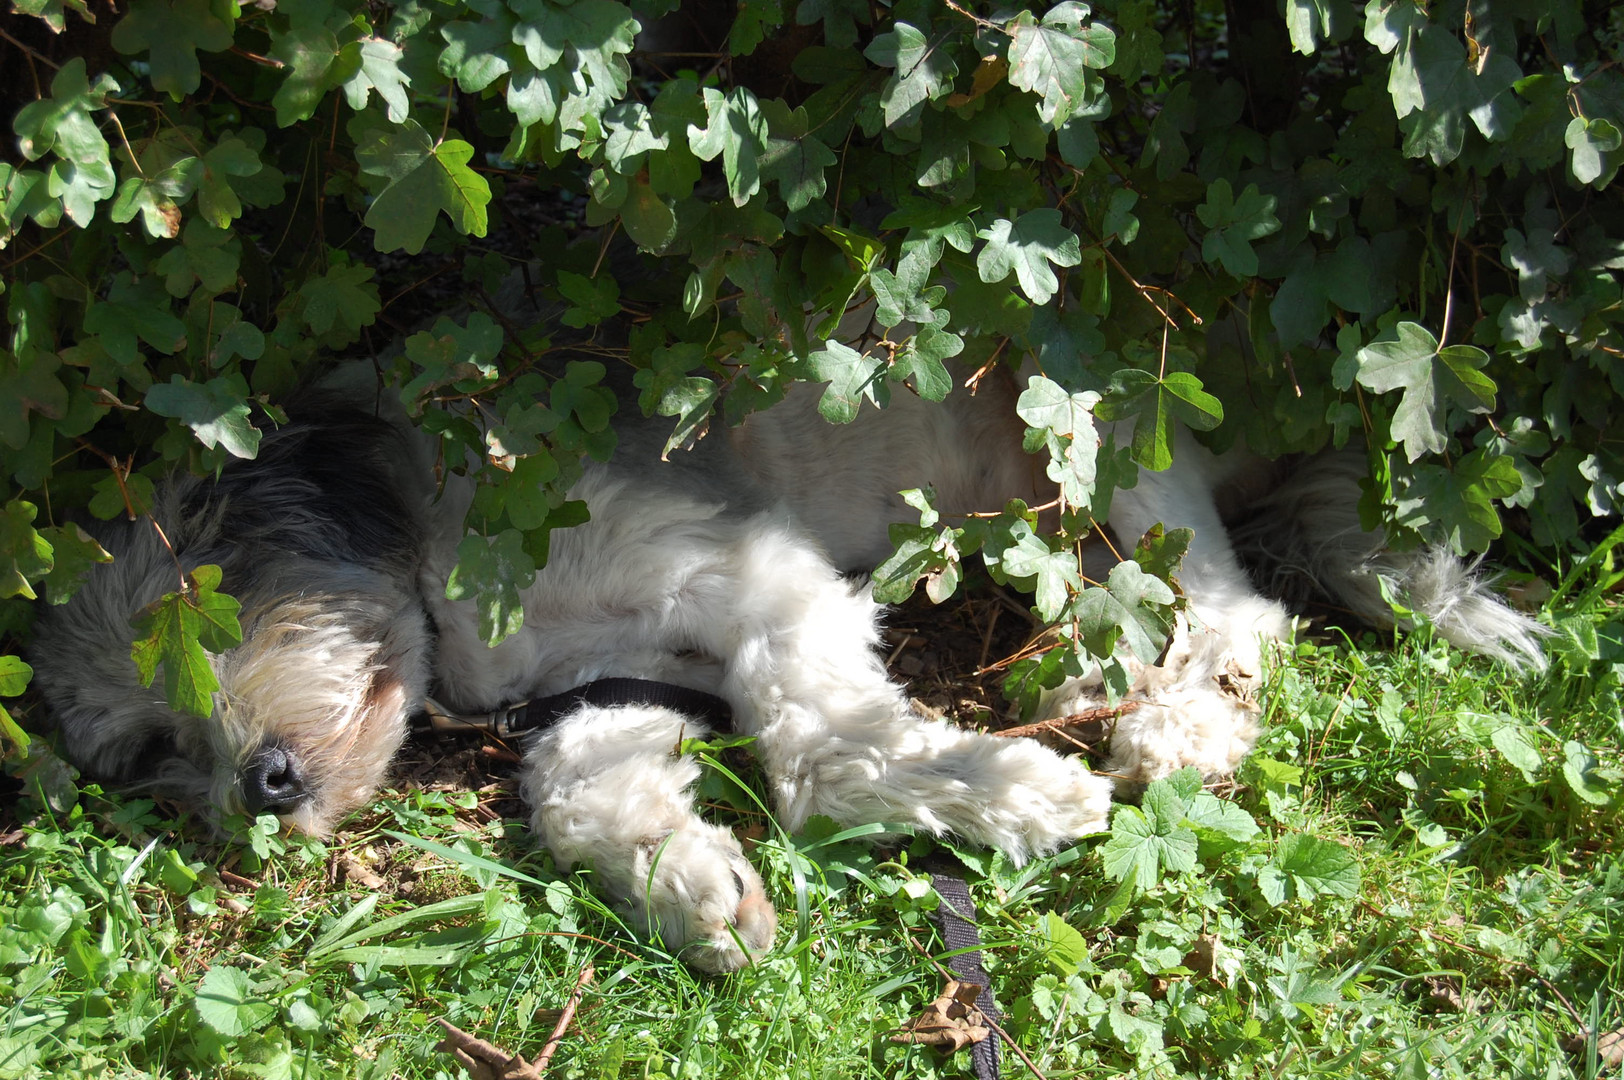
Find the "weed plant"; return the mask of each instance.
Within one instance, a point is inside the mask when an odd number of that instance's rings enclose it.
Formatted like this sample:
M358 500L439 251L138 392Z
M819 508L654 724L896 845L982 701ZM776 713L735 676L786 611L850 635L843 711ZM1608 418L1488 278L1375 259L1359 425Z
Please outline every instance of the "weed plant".
M1620 848L1622 622L1605 589L1564 589L1549 673L1520 679L1420 634L1389 643L1343 639L1300 644L1274 666L1265 694L1267 733L1233 784L1206 790L1193 774L1174 775L1116 810L1109 833L1029 865L927 839L815 823L799 836L783 835L762 810L736 751L706 747L705 799L748 834L783 918L777 948L756 967L727 978L703 978L635 935L592 894L590 872L559 874L500 792L394 791L328 841L280 834L271 818L241 823L226 843L152 805L79 784L43 749L20 765L0 848L0 1078L138 1076L425 1078L461 1075L437 1046L440 1017L508 1051L535 1057L588 964L595 972L548 1072L559 1078L947 1077L967 1075L968 1059L889 1039L942 990L928 862L956 855L971 882L1007 1034L1042 1077L1594 1077L1618 1070L1615 1032L1624 1027L1624 861ZM1028 1068L1006 1050L1006 1076Z

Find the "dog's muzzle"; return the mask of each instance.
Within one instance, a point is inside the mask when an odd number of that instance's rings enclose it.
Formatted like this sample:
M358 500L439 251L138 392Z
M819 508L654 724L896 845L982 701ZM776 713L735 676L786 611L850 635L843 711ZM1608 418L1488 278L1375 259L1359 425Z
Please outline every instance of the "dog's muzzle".
M250 813L270 812L284 814L295 810L311 797L296 757L285 745L269 743L257 750L239 775L239 784L244 803Z

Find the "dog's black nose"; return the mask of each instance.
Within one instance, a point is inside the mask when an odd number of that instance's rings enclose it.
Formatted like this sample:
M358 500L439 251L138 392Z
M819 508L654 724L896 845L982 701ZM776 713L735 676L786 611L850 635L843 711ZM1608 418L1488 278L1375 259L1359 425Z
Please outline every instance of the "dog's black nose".
M268 744L257 750L242 772L239 780L243 798L249 812L255 814L265 811L281 814L293 811L310 797L303 776L294 753L283 745Z

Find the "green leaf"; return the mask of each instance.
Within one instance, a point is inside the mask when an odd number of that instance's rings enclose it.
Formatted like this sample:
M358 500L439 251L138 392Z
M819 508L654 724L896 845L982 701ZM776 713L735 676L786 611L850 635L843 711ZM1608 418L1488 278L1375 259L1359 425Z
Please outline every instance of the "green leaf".
M1515 60L1496 48L1483 51L1476 64L1469 63L1465 45L1448 29L1419 20L1408 23L1397 46L1389 77L1389 90L1406 136L1402 150L1410 157L1428 156L1437 165L1445 165L1461 154L1468 117L1487 139L1507 139L1521 108L1511 88L1522 74ZM1367 17L1367 36L1371 26Z
M999 520L1005 528L989 536L982 553L989 571L996 580L1034 591L1035 608L1047 623L1056 620L1082 585L1075 555L1069 549L1055 550L1048 539L1038 535L1023 517Z
M1133 460L1146 468L1162 472L1173 463L1174 419L1196 430L1211 430L1223 421L1222 406L1218 399L1205 392L1199 379L1189 372L1172 372L1162 378L1138 368L1124 368L1113 376L1110 388L1094 409L1096 417L1108 421L1136 417L1131 446Z
M295 19L287 31L278 31L273 25L268 56L282 64L288 72L272 98L278 125L285 127L309 119L320 105L327 92L351 77L359 57L355 54L345 64L340 39L329 26L319 22L311 23L303 19ZM344 27L347 38L353 37L353 27Z
M69 392L59 376L60 361L54 353L36 352L26 360L20 360L0 349L0 443L20 451L29 444L32 427L29 417L33 413L51 420L66 416L69 406Z
M115 49L127 55L147 51L151 83L155 88L169 92L177 101L198 89L201 83L201 70L196 55L198 51L217 52L230 48L233 43L233 26L216 14L209 0L130 0L127 15L114 27L111 40Z
M25 105L12 121L18 147L26 159L36 160L53 151L60 160L51 165L45 176L44 194L57 201L74 222L82 227L91 222L96 204L112 195L117 181L109 160L109 147L91 114L106 107L107 96L120 88L108 75L100 75L93 86L88 82L84 59L75 56L64 63L51 82L51 96ZM39 219L50 219L53 211L35 198L29 213Z
M1477 347L1464 345L1439 348L1437 341L1427 329L1411 322L1401 322L1356 354L1358 383L1377 392L1403 391L1403 395L1392 419L1392 436L1403 444L1409 461L1413 462L1427 454L1441 453L1447 448L1448 422L1447 406L1452 404L1472 414L1486 413L1494 407L1496 385L1478 370L1488 362L1488 355Z
M442 211L460 234L484 236L487 226L487 208L491 195L487 181L467 166L475 151L471 145L456 139L435 143L426 130L410 119L398 127L351 123L351 130L358 138L356 157L363 172L388 179L369 209L364 220L375 232L374 244L378 251L405 250L409 255L420 252Z
M193 431L199 441L210 450L220 445L237 458L251 459L257 456L261 432L250 423L247 385L239 374L227 374L199 384L174 374L168 384L156 384L147 391L145 405L159 415L178 419Z
M16 697L24 693L32 677L33 668L20 657L13 655L2 655L0 659L0 697Z
M220 688L207 653L223 651L241 643L242 632L238 617L241 605L234 598L216 591L221 579L220 567L204 564L185 576L182 590L165 595L130 620L137 634L130 650L142 685L150 687L161 664L165 674L165 698L174 709L207 718L212 712L212 694Z
M469 93L481 93L512 69L504 50L511 40L514 18L503 10L479 22L451 21L440 27L439 32L446 45L439 55L436 69L448 78L455 79L462 90Z
M65 526L50 526L40 531L40 536L51 546L53 566L45 578L48 598L52 604L65 604L83 584L96 564L112 563L114 557L76 523Z
M1564 745L1563 775L1571 790L1584 801L1592 805L1607 805L1612 799L1612 788L1616 786L1616 775L1613 782L1603 775L1598 758L1580 742L1569 740Z
M1489 454L1486 450L1476 450L1462 457L1454 466L1416 465L1408 482L1395 486L1395 517L1402 526L1441 533L1457 553L1481 552L1500 534L1502 528L1496 501L1508 498L1522 489L1523 481L1511 456Z
M43 20L54 33L60 34L66 29L65 12L68 7L77 12L86 22L95 23L95 18L84 0L13 0L12 8L16 13L32 15Z
M822 21L825 42L833 49L840 50L848 49L858 41L857 25L868 26L871 21L870 6L863 0L801 0L796 9L796 22L804 27Z
M634 384L640 388L639 405L645 415L658 415L677 418L677 423L662 449L662 460L666 459L672 450L686 445L703 434L719 396L719 388L713 379L689 374L704 360L703 348L695 344L657 348L652 355L650 368L638 371L634 377Z
M521 19L512 32L512 41L523 48L527 60L539 72L545 72L569 58L559 73L565 92L559 103L558 120L564 129L577 132L586 130L588 119L594 128L601 130L601 115L625 93L631 70L625 56L633 50L639 26L628 7L612 0L578 0L564 5L549 0L510 0L509 6Z
M790 110L778 101L761 102L762 110L769 120L769 133L757 164L763 179L776 183L788 209L793 212L801 210L826 193L825 170L839 159L814 133L805 107Z
M614 277L606 273L590 278L561 269L558 274L558 287L561 294L574 305L565 311L561 319L566 325L579 328L596 325L620 313L620 289Z
M1147 664L1154 663L1164 646L1172 625L1171 607L1175 596L1165 583L1146 573L1135 562L1121 562L1112 569L1104 586L1087 589L1079 595L1073 612L1078 624L1080 640L1091 655L1101 658L1111 657L1119 639L1125 640L1137 658Z
M1575 178L1581 183L1601 188L1607 186L1618 167L1619 157L1616 153L1624 142L1619 127L1605 118L1574 117L1564 130L1564 144L1571 152L1570 164Z
M476 605L480 638L489 646L493 647L522 628L524 617L521 591L532 584L537 567L534 558L525 550L523 534L516 529L506 529L493 538L476 535L466 536L457 547L458 560L447 581L444 595L453 601L470 600Z
M114 472L96 483L88 508L93 516L100 520L110 520L121 515L130 521L151 511L156 495L156 487L149 478L138 473L134 473L121 477Z
M1301 833L1294 833L1283 838L1267 864L1258 873L1258 885L1271 906L1277 906L1294 897L1308 902L1318 895L1332 895L1350 898L1358 896L1361 875L1358 862L1352 852L1343 845Z
M404 52L397 44L375 37L369 37L345 47L356 52L355 73L342 84L349 106L357 112L365 110L369 91L373 91L386 103L388 119L393 123L400 124L407 118L409 107L408 89L411 79L399 66Z
M1096 455L1100 440L1093 423L1093 411L1101 396L1093 391L1070 393L1057 383L1043 376L1031 376L1016 405L1016 413L1040 438L1049 455L1045 474L1059 485L1068 506L1085 510L1091 506L1096 478Z
M1221 799L1209 792L1201 791L1192 798L1185 811L1184 824L1193 829L1202 842L1224 850L1248 843L1259 835L1260 830L1252 816L1234 802Z
M120 223L129 222L139 211L146 233L153 238L171 238L178 234L181 217L176 201L184 201L195 189L203 173L203 162L195 157L186 157L151 177L131 177L122 184L109 211L110 220Z
M1498 726L1491 734L1491 742L1504 758L1519 770L1530 785L1536 783L1543 766L1543 759L1537 747L1529 738L1522 725L1513 722Z
M1554 281L1567 273L1572 263L1572 256L1568 251L1555 243L1555 233L1549 228L1531 227L1526 235L1513 227L1505 231L1506 242L1501 251L1502 258L1517 271L1520 296L1526 301L1534 302L1543 298Z
M891 31L876 35L864 52L865 56L879 67L895 69L881 89L880 102L886 128L905 127L917 123L925 103L948 94L959 71L949 49L938 47L942 42L932 42L925 32L907 22L897 21Z
M1207 200L1196 209L1197 217L1209 229L1202 240L1202 257L1209 263L1221 265L1227 272L1238 277L1254 277L1260 268L1250 242L1278 231L1281 225L1274 213L1277 198L1263 195L1255 184L1248 184L1237 201L1227 178L1220 177L1207 186Z
M829 383L818 403L818 412L831 423L844 424L855 420L863 399L880 405L875 389L885 371L885 361L862 353L839 341L829 341L824 348L811 354L808 360L808 368L815 379Z
M361 329L372 324L381 307L376 285L372 281L375 271L370 266L334 266L324 274L310 278L300 287L299 294L305 301L303 316L305 322L315 333L339 337L341 343L353 341Z
M1045 913L1041 923L1044 938L1043 951L1045 958L1062 978L1068 978L1078 972L1089 957L1088 945L1082 934L1053 911Z
M194 1004L199 1018L221 1035L231 1038L238 1038L262 1027L274 1019L278 1012L277 1006L259 995L252 979L242 970L217 964L208 970L197 989Z
M1126 882L1132 881L1139 890L1146 891L1156 886L1166 872L1187 873L1196 866L1197 835L1177 821L1169 821L1135 807L1120 804L1112 815L1110 837L1101 848L1102 866L1109 879ZM1159 784L1165 785L1167 781L1155 781L1147 788L1146 795Z
M1003 281L1013 271L1023 293L1035 304L1047 304L1060 286L1049 264L1065 267L1076 266L1081 260L1081 248L1077 236L1065 227L1060 211L1049 208L1041 208L1016 217L1013 221L999 217L989 228L978 231L977 236L987 241L978 256L977 269L981 281L991 284Z
M1294 51L1310 56L1316 51L1319 40L1330 38L1334 28L1336 8L1327 0L1286 0L1286 23Z
M725 94L707 86L702 93L708 123L702 128L693 123L687 128L688 143L693 154L701 161L711 161L721 155L729 194L735 206L743 206L759 190L761 175L760 159L765 153L769 130L768 122L754 94L742 87L732 88Z
M53 546L32 526L38 512L35 504L14 498L6 503L0 518L0 597L21 596L30 600L37 598L32 584L43 578L53 567Z
M889 539L894 550L872 573L872 594L876 602L884 604L900 604L908 599L920 578L935 575L949 575L951 580L947 582L949 592L957 585L956 554L950 550L950 542L934 528L898 523L889 526Z
M1090 82L1089 71L1108 68L1116 58L1116 35L1104 25L1085 23L1090 11L1086 4L1067 1L1048 10L1039 22L1029 11L1023 11L1005 28L1011 36L1007 54L1010 84L1039 96L1038 115L1043 122L1055 127L1063 125L1092 98L1103 94L1103 85Z
M53 151L66 160L82 162L107 162L108 146L91 114L106 107L107 96L120 90L118 84L106 75L99 76L94 86L88 82L84 58L71 57L52 79L50 97L28 103L16 115L13 122L18 148L27 159L36 160Z

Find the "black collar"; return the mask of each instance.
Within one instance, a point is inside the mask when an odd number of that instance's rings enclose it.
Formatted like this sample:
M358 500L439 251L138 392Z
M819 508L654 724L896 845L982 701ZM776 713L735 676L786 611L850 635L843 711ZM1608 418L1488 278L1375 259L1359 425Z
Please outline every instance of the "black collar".
M599 679L558 694L515 704L489 713L471 716L452 713L432 699L425 699L424 712L413 720L416 731L478 731L504 737L544 730L584 705L603 707L656 707L670 709L706 723L714 730L733 731L731 707L720 697L695 689L650 680L614 677Z

